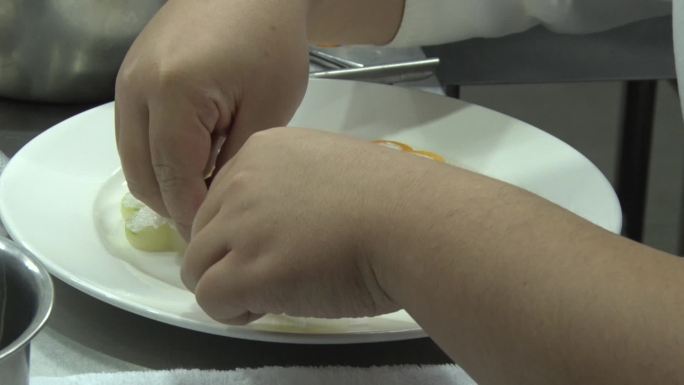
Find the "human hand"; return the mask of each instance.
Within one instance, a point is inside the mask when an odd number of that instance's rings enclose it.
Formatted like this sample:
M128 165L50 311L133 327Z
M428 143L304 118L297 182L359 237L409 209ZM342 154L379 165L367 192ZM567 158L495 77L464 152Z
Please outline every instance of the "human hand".
M193 218L207 191L205 176L215 163L219 167L229 159L252 133L267 128L286 124L294 113L305 91L308 72L308 57L305 14L305 1L251 0L209 0L200 2L169 0L149 23L130 49L121 67L116 83L116 137L123 170L130 192L159 213L174 219L181 233L188 238Z
M226 323L246 323L265 313L328 318L370 316L397 310L398 306L378 284L371 259L389 242L387 230L402 212L406 194L411 192L415 175L420 175L438 163L373 144L314 130L279 128L254 134L238 153L216 176L205 201L199 210L193 226L193 235L186 252L183 269L183 281L196 295L198 303L213 318Z

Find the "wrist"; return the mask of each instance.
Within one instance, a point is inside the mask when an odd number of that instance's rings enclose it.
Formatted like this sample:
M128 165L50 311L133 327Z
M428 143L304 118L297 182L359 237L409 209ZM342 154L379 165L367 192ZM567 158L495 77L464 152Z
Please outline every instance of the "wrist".
M444 204L457 201L454 196L455 191L446 180L461 179L462 170L429 161L409 159L405 164L396 168L396 173L376 183L384 189L383 193L375 195L381 198L368 208L370 216L367 221L371 226L365 232L369 263L379 287L391 301L401 307L409 306L411 288L419 287L413 281L432 275L429 271L434 265L430 259L442 253L442 249L457 242L455 234L448 230L453 227L453 214L458 208L444 207Z

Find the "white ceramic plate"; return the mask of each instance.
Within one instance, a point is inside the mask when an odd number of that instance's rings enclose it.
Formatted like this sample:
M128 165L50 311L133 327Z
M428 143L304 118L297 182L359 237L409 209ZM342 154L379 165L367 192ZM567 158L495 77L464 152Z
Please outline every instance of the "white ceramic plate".
M34 253L54 275L80 290L115 306L152 319L181 327L219 335L266 341L302 343L350 343L384 341L414 338L425 335L418 325L404 312L366 319L318 320L271 316L246 327L230 327L213 322L197 307L191 294L180 286L177 277L178 257L170 254L151 255L134 251L125 243L118 213L118 202L124 187L114 140L113 103L92 109L58 124L32 141L13 157L0 180L0 214L12 237ZM354 82L314 80L292 125L327 129L369 139L392 139L441 154L451 163L515 184L538 194L613 232L620 231L621 211L613 190L600 171L579 153L555 138L527 124L487 109L444 97L401 88Z

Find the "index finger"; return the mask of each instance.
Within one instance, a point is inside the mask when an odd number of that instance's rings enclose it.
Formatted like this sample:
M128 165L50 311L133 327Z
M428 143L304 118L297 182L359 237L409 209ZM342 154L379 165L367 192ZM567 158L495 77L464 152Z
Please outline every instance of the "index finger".
M129 92L125 93L117 91L117 97L115 103L115 124L117 148L121 162L123 172L128 184L131 193L161 215L167 215L166 209L162 199L151 162L150 156L148 124L148 113L147 104L141 101Z
M190 104L177 99L164 104L156 103L150 105L149 127L151 162L163 201L168 213L175 222L182 235L188 240L193 219L207 192L207 188L204 178L204 172L210 156L212 127L205 127Z

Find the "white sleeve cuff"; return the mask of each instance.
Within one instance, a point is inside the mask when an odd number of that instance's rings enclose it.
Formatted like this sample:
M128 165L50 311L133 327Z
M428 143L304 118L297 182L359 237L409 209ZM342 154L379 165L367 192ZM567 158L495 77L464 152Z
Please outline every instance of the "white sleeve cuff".
M542 24L554 31L565 33L582 33L595 32L608 29L637 20L669 14L672 6L669 0L566 0L561 1L541 0L405 0L405 7L401 27L390 45L397 46L417 46L439 44L463 40L475 37L496 37L523 31L537 24Z
M522 31L536 24L536 20L527 14L523 1L515 0L506 1L494 0L406 0L401 27L390 45L400 47L429 45L446 43L476 37L495 37Z

